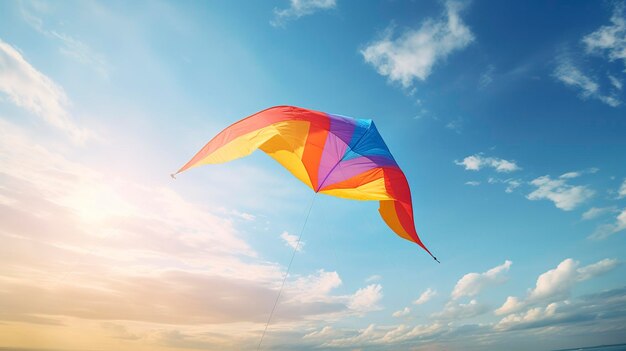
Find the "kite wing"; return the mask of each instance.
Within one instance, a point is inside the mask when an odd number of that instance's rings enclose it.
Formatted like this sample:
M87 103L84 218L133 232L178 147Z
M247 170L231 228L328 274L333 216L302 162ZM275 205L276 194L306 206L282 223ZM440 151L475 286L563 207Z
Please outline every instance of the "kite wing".
M268 154L314 191L338 197L359 200L380 200L379 212L386 224L400 237L416 243L433 256L420 239L415 230L410 189L406 179L371 120L356 119L290 106L277 106L258 112L231 125L214 137L188 162L176 174L200 165L223 163L246 156L259 149Z

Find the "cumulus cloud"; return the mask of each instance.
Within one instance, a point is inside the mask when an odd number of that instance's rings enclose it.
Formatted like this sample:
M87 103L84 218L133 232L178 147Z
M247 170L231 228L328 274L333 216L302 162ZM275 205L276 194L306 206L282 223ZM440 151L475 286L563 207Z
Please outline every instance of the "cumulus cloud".
M371 284L364 288L360 289L352 296L350 301L348 304L349 308L355 311L362 312L366 312L373 311L381 309L378 305L383 296L382 291L382 286L379 284Z
M140 325L147 329L169 329L154 342L202 343L208 349L230 349L234 343L244 349L250 333L258 343L257 332L264 327L269 307L274 303L286 268L263 260L244 240L225 211L212 204L191 202L172 188L160 184L133 181L132 176L117 177L113 171L103 174L93 167L69 159L60 152L65 147L55 144L43 145L22 128L0 118L0 194L5 201L0 201L0 281L0 324L19 322L28 330L36 325L68 324L78 331L83 324L103 325L100 334L127 340L143 335L127 325ZM382 296L382 286L369 286L347 295L339 295L334 292L341 282L338 272L318 271L302 276L289 276L275 319L275 325L283 327L349 315L361 314L375 309ZM208 325L219 336L219 342L193 332L194 325Z
M332 9L336 7L336 0L289 0L289 7L284 9L274 9L274 19L269 23L273 26L283 26L288 20L292 20L300 18L304 16L311 15L319 11Z
M585 186L574 186L567 183L568 179L572 178L572 173L567 173L556 179L551 179L548 175L536 178L529 183L538 188L526 196L530 200L539 200L546 199L552 201L557 208L567 211L572 210L590 198L594 195L594 191Z
M486 157L481 154L477 154L465 157L462 161L454 161L456 165L463 166L466 170L477 171L486 167L492 168L501 173L506 173L516 171L521 169L514 161L510 161L503 159L492 157Z
M561 59L558 64L554 72L554 77L559 81L567 86L578 90L581 98L585 99L590 98L596 99L612 107L617 107L622 103L615 94L607 95L601 93L599 83L591 77L585 74L568 59Z
M510 329L516 325L536 323L537 322L548 318L554 316L557 307L557 303L552 303L544 308L538 307L530 309L524 313L516 314L511 314L505 317L494 326L495 330Z
M0 39L0 92L5 94L12 103L37 116L47 123L65 132L76 142L84 142L92 133L75 125L72 121L68 111L69 101L63 89L48 77L39 71L26 61L20 52Z
M626 6L622 3L616 3L613 13L610 20L612 24L603 26L583 38L582 40L586 48L587 52L605 55L612 61L621 59L626 66Z
M566 326L570 330L579 325L581 329L585 329L589 326L588 322L592 322L596 327L600 323L604 323L602 329L607 330L612 329L611 325L624 324L625 306L626 298L625 289L621 288L583 296L578 299L550 303L543 307L534 307L518 313L508 315L492 327L497 331L502 332L512 330L524 330L540 328L548 328L553 330L558 326Z
M452 299L457 299L464 296L475 296L487 287L503 283L506 279L503 276L509 269L512 263L511 261L507 260L502 264L482 273L469 273L463 276L456 284L451 294Z
M413 304L418 305L424 304L425 303L429 301L435 296L437 295L437 291L430 288L429 288L423 292L414 302L413 300Z
M387 29L380 39L375 40L360 51L365 61L373 66L379 74L387 77L390 81L399 83L405 88L409 88L415 80L425 81L432 72L434 66L439 62L446 59L449 55L466 47L475 39L469 27L468 28L459 15L464 6L461 2L448 1L444 4L447 8L442 19L427 19L419 29L410 29L403 32L394 38L394 28Z
M431 324L419 325L412 327L401 324L391 328L370 324L367 328L356 331L344 331L342 336L337 336L321 345L322 347L331 348L359 347L363 346L378 345L376 349L392 347L400 343L410 340L422 339L435 336L442 333L447 329L445 325L437 322Z
M305 244L305 242L301 241L299 241L299 237L295 235L289 234L288 232L284 231L280 236L284 241L286 246L290 247L295 250L299 252L301 252L302 251Z
M579 262L569 258L559 263L557 267L539 275L534 288L530 289L525 299L509 296L503 305L494 312L497 314L502 315L516 312L534 304L545 302L551 302L564 299L569 297L571 289L576 284L606 273L616 268L619 263L616 259L604 259L593 264L581 267L579 267Z

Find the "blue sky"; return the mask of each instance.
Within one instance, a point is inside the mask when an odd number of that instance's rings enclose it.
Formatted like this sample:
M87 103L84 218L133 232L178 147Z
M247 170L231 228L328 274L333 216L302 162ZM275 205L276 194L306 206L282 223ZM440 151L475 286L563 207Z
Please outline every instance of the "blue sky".
M4 2L0 4L0 232L0 347L120 350L253 349L257 344L312 198L311 191L261 152L227 164L192 169L173 181L168 177L220 130L239 119L270 106L287 104L348 116L373 119L406 176L412 189L416 226L421 238L442 263L437 264L417 246L395 236L377 215L378 204L317 196L278 309L263 343L265 349L282 350L500 350L553 349L625 342L626 152L626 4L618 1L511 2L285 0L210 2Z

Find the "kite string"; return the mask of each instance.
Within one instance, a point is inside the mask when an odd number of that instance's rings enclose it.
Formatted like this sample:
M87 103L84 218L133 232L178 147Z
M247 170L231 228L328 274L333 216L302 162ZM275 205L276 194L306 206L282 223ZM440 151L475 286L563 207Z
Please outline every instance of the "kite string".
M310 202L305 219L300 231L297 242L295 246L290 260L286 271L284 275L280 289L278 294L276 298L269 316L257 347L257 351L260 350L261 345L263 340L276 308L284 287L293 262L297 251L299 247L303 233L309 218L317 193L315 191Z

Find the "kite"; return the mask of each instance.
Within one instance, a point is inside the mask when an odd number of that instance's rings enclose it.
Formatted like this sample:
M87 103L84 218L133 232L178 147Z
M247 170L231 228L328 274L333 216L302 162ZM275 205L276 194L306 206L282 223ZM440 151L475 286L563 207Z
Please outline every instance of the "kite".
M274 159L315 192L338 197L357 200L380 200L379 212L386 224L399 236L417 244L437 260L421 241L415 229L410 188L403 172L395 161L372 120L351 118L292 106L276 106L256 113L233 124L219 133L200 150L194 157L172 176L196 166L223 163L246 156L259 149Z

